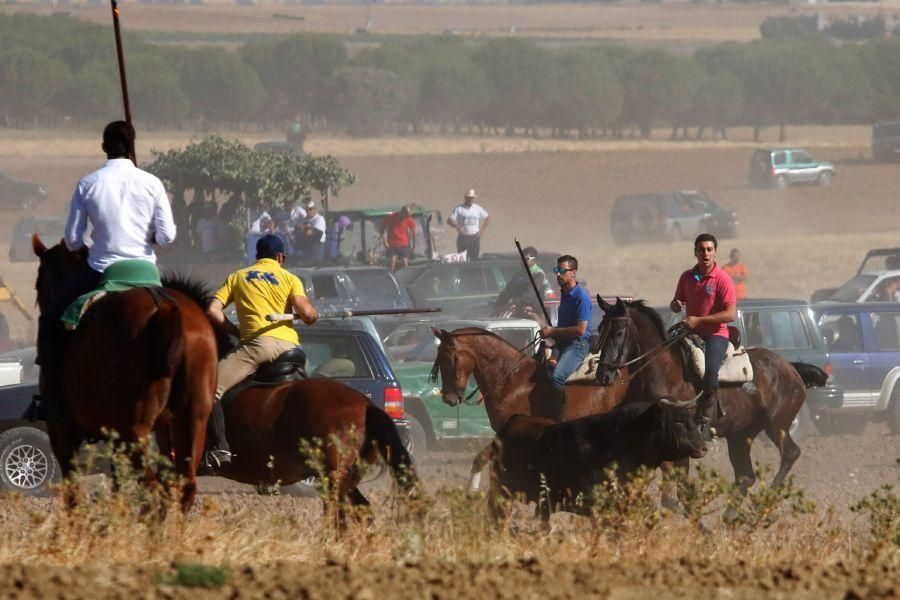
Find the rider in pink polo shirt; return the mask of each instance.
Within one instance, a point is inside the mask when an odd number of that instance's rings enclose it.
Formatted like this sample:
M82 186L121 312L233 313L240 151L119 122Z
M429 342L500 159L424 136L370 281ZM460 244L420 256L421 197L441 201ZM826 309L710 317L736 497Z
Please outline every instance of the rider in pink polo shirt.
M698 417L707 433L710 419L708 414L713 394L718 388L718 372L724 360L728 342L727 323L736 320L736 292L732 278L717 265L717 240L713 235L705 233L698 236L694 243L694 254L698 263L680 276L674 298L669 306L676 314L686 307L685 324L705 341L705 373L702 393L698 401Z

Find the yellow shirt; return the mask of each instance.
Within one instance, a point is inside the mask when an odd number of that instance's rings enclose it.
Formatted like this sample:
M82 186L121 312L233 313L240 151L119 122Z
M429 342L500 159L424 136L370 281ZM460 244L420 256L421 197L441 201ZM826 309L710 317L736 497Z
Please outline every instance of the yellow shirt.
M216 292L215 297L226 306L234 301L240 326L241 341L245 342L259 336L269 336L298 344L299 337L291 321L285 321L273 323L266 320L266 315L273 313L293 313L293 306L290 300L291 296L305 296L305 290L299 278L281 267L276 260L265 258L256 261L253 265L230 274L221 288Z

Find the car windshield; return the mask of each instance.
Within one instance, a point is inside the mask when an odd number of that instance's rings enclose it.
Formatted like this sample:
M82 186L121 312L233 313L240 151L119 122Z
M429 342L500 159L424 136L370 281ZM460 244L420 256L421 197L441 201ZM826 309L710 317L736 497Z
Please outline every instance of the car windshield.
M371 270L354 270L347 272L359 292L365 296L372 305L367 308L389 308L408 307L410 303L404 290L398 286L388 270L373 269Z
M860 274L851 279L836 291L833 295L828 298L829 301L848 302L854 302L858 301L863 292L875 281L876 276L869 274Z
M860 268L859 273L876 273L889 270L896 270L900 269L900 250L896 253L871 255L866 258Z

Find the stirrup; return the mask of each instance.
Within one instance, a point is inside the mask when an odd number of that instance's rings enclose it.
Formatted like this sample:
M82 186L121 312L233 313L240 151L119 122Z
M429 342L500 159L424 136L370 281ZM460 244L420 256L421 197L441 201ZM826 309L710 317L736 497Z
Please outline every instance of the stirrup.
M205 457L206 466L210 469L217 471L231 466L233 454L230 451L219 449L208 450Z

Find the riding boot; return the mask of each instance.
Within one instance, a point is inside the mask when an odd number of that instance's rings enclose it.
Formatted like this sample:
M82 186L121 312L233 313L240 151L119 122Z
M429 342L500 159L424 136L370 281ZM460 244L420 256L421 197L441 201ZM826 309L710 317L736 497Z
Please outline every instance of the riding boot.
M697 401L697 410L695 420L700 427L704 441L711 441L716 435L715 429L712 425L714 405L716 404L714 391L703 391Z
M207 434L209 439L207 457L207 461L210 467L218 470L230 466L232 461L232 456L225 432L225 421L224 412L220 401L214 401L212 412L208 421Z

